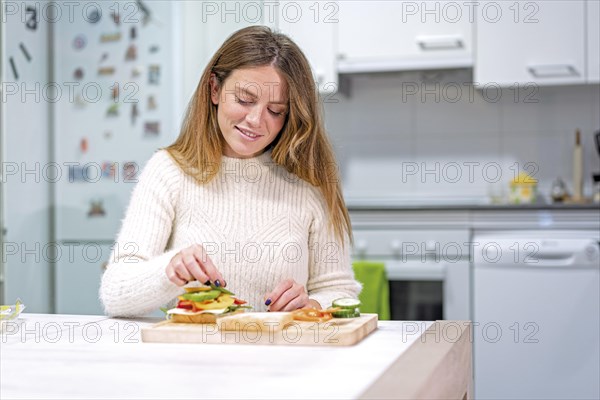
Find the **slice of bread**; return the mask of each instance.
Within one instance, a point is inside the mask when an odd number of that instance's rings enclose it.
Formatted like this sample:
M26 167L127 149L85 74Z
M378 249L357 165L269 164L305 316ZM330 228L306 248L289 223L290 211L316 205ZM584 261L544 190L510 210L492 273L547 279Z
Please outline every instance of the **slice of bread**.
M293 321L293 317L291 312L250 312L235 315L231 315L220 317L218 319L219 329L223 331L265 331L263 332L282 330L284 326Z
M218 310L208 310L200 312L193 312L189 310L175 308L168 311L168 313L172 322L181 323L186 323L207 324L216 323L218 319L224 316L237 315L235 314L244 313L245 309L238 309L237 311L225 313L226 309Z
M171 314L171 322L182 323L192 323L205 324L216 323L218 315L207 313L192 315L178 314Z

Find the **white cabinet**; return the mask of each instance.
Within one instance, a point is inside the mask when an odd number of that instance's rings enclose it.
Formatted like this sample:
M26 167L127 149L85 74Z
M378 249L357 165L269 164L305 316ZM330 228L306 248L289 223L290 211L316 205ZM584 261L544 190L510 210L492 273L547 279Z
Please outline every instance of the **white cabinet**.
M310 62L313 73L320 92L325 93L332 93L336 91L338 81L337 76L334 39L335 31L339 17L339 6L337 2L327 1L312 1L308 2L286 1L280 1L279 6L280 12L278 26L279 31L291 37L304 53Z
M503 86L532 82L541 85L573 84L585 82L586 65L585 58L585 0L572 0L570 1L544 1L540 2L522 1L499 2L495 1L480 1L476 11L477 23L476 30L477 36L474 78L475 83L479 85L493 83Z
M600 0L589 0L586 2L587 26L587 81L590 83L600 83Z
M419 69L471 67L473 63L472 54L472 10L458 2L448 1L426 2L398 1L372 1L366 2L344 1L339 3L340 11L338 30L338 68L340 72L370 72Z

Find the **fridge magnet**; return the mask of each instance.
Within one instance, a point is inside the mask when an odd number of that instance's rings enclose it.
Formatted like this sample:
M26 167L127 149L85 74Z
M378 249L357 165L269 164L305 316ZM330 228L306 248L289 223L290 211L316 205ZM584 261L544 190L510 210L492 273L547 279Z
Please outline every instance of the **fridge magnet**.
M24 44L21 42L19 45L19 47L24 55L24 56L28 62L31 62L31 58L32 59Z
M144 135L147 137L157 137L160 133L160 122L146 122L144 125Z
M84 170L85 168L81 166L71 166L73 165L69 166L69 182L85 181L84 174ZM86 173L86 178L87 176L87 171Z
M137 32L136 27L131 27L130 32L130 39L132 40L136 39L137 35Z
M137 66L139 67L133 67L131 76L132 78L136 78L140 76L142 72L142 71L141 67Z
M115 68L113 67L102 67L98 69L98 75L103 76L111 75L115 73Z
M85 154L88 150L88 142L87 138L82 138L80 142L80 150L81 154Z
M158 65L150 65L149 68L148 83L158 85L160 80L160 66Z
M101 57L99 63L101 63L108 59L109 55L109 53L108 52L104 52Z
M78 80L82 80L84 76L84 73L83 68L78 68L74 71L73 75L74 79Z
M15 65L13 57L9 57L9 62L11 66L11 69L13 73L15 80L18 80L19 78L18 72Z
M132 125L135 125L135 122L139 114L137 104L133 103L132 105L131 112L131 121Z
M154 110L158 107L157 106L156 100L154 95L150 95L148 98L147 103L147 109L150 110Z
M113 101L117 102L119 98L119 86L120 85L116 84L112 86L111 95Z
M100 21L101 17L101 13L100 13L98 8L94 8L91 10L90 11L88 6L88 8L87 16L86 20L91 23L94 24Z
M137 177L137 170L136 163L134 162L125 162L123 166L123 171L124 181L127 182L135 181Z
M86 35L80 34L76 36L73 41L73 48L76 50L81 50L86 46L87 40L85 36Z
M126 52L125 60L128 61L133 61L137 59L137 49L135 45L133 44L131 44L128 48Z
M105 216L106 212L104 208L102 200L91 200L90 203L90 208L88 212L88 217L98 217Z
M108 117L114 117L119 115L118 108L119 104L117 103L113 103L115 104L111 104L107 110L106 115Z
M118 165L116 162L104 162L101 166L101 174L102 178L106 179L110 179L114 180L114 179Z
M103 136L106 140L110 140L112 137L112 132L110 131L105 131L103 135Z
M103 43L119 41L121 38L121 34L120 32L116 32L114 33L106 34L102 34L100 37L100 41Z
M32 6L27 6L26 9L26 15L27 21L26 19L25 25L28 29L32 30L36 30L37 28L38 21L36 8Z
M158 53L160 48L159 47L158 45L152 45L151 47L150 45L149 51L151 54Z
M111 13L111 16L114 23L118 26L120 26L120 16L118 12L116 14L113 10Z

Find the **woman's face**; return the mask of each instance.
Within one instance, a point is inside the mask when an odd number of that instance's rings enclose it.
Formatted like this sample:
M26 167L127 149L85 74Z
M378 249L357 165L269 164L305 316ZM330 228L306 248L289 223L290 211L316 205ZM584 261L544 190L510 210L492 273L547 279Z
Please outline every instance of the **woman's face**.
M211 97L213 104L218 105L218 123L226 143L223 152L224 156L239 158L249 158L261 154L274 141L284 125L288 108L287 85L273 66L263 66L253 68L235 69L223 83L222 87L218 87L214 78L211 81Z

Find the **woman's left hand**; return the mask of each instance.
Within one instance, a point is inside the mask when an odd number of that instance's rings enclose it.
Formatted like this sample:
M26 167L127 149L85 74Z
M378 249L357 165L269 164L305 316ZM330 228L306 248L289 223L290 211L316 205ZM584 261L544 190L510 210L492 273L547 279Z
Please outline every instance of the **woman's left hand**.
M265 301L265 305L269 306L269 311L291 311L302 308L308 307L321 308L319 303L309 298L304 286L291 279L286 279L278 284L273 291L266 296Z

